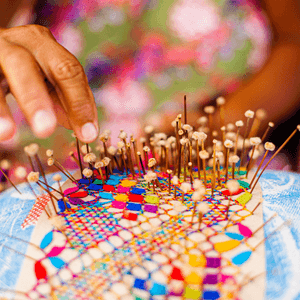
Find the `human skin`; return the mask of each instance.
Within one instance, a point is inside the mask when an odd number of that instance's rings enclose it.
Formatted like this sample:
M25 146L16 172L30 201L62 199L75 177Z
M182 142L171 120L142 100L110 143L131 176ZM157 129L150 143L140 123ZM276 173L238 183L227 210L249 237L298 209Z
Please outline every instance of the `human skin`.
M17 129L5 100L5 94L8 89L13 94L26 117L35 135L42 138L49 136L55 130L57 123L74 130L75 134L82 142L89 143L97 138L99 130L96 108L93 95L82 67L76 58L58 43L47 28L37 25L29 25L10 28L0 28L0 80L1 84L0 95L0 141L11 139ZM7 13L11 13L11 18L16 10L10 7L14 1L2 0L0 12L0 21L5 12L1 7L7 8ZM6 23L1 26L6 26L10 18L6 17Z
M74 56L57 43L50 32L44 27L33 25L4 29L9 20L8 13L12 18L19 1L2 0L1 7L6 7L7 11L0 9L0 20L4 20L1 15L5 16L6 23L0 23L3 29L0 29L0 66L2 70L2 77L6 78L9 87L25 114L33 130L37 136L48 137L54 130L58 119L63 126L73 129L78 137L84 142L91 142L96 138L98 131L98 126L96 110L92 94L81 66ZM266 0L262 3L272 24L274 37L271 55L263 69L255 76L245 83L235 92L226 97L226 117L225 122L242 119L246 110L255 110L262 108L267 111L268 119L275 122L288 115L298 106L300 91L300 3L296 0ZM4 92L0 96L0 140L5 140L11 138L15 131L15 125L4 99ZM47 112L50 122L35 122L35 112L40 111ZM84 130L88 133L95 133L85 138L80 128L85 124L95 125L95 130ZM44 79L46 77L50 83L47 88ZM30 81L26 75L30 73ZM38 121L46 118L38 117ZM11 7L13 1L15 6Z

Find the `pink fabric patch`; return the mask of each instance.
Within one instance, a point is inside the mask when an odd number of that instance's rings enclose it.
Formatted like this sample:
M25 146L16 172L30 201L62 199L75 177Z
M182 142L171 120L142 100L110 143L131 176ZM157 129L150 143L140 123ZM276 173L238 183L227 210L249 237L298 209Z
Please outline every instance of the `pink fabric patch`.
M112 207L119 209L124 209L126 207L126 203L125 202L117 201L113 201L112 203Z
M245 226L240 223L238 223L238 227L240 232L243 236L248 237L248 238L252 236L252 231L246 226Z
M127 193L131 190L130 189L129 187L124 187L120 185L119 184L117 191L120 193Z
M79 190L79 187L75 186L77 187L72 187L67 189L63 191L63 194L66 195L73 193Z

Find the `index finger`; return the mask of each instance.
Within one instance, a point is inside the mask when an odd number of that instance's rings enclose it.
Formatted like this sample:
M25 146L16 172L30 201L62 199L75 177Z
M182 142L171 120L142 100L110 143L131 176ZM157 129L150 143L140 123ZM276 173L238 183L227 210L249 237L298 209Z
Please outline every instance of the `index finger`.
M75 57L53 39L48 39L32 50L32 52L46 76L56 89L57 93L60 98L69 118L70 123L77 136L82 142L89 143L93 141L97 138L99 129L98 122L97 111L93 95L88 83L87 78L81 65Z

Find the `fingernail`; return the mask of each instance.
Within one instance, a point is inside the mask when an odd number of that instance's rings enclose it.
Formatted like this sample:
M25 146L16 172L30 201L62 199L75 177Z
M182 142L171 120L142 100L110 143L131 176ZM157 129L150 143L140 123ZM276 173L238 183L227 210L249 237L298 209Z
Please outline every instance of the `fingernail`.
M52 133L56 125L56 121L57 121L55 116L54 113L44 110L38 110L34 115L32 120L33 128L35 132L38 137L45 137Z
M85 124L84 124L81 129L81 133L83 138L85 142L90 142L94 141L97 137L98 132L94 124L90 122Z
M5 118L1 118L0 116L0 140L6 140L8 137L11 138L11 131L14 130L14 124L12 122Z

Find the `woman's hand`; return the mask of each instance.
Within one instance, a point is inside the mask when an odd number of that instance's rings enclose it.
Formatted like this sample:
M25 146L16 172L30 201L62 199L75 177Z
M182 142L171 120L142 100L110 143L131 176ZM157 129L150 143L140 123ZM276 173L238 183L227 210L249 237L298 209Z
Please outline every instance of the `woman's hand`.
M48 29L37 25L29 25L0 30L0 140L6 140L12 138L16 130L16 126L5 100L5 94L10 91L14 96L25 115L35 135L42 138L50 135L55 129L57 123L74 130L78 138L83 142L89 143L96 139L99 130L98 126L97 113L92 92L89 87L83 68L75 57L60 45L56 41Z

